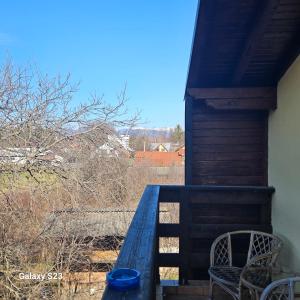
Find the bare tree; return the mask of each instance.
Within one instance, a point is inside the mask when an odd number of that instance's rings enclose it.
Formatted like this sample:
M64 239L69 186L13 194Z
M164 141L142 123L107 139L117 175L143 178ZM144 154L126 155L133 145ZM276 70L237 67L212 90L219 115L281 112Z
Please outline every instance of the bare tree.
M118 206L130 200L132 195L127 192L129 164L129 157L118 139L116 131L119 127L129 127L134 125L138 119L138 115L129 118L126 108L126 87L119 95L115 105L105 102L103 96L92 95L89 100L75 107L72 98L80 86L71 84L69 75L64 78L57 76L52 78L36 71L31 67L17 68L9 61L0 70L0 204L0 298L9 299L27 298L32 299L41 298L49 289L53 291L53 283L46 281L20 281L18 277L19 272L33 271L41 273L70 271L73 264L88 262L85 252L92 244L66 227L63 235L58 238L52 236L49 230L48 216L55 209L65 209ZM54 290L58 299L60 283L59 279ZM101 153L103 144L110 153Z
M126 86L118 95L115 104L107 103L102 96L93 95L85 102L76 107L73 102L74 96L79 88L78 84L72 84L69 75L64 78L57 76L52 78L37 71L32 67L18 68L8 61L0 70L0 295L0 299L39 299L43 298L68 299L78 292L76 285L64 293L66 285L61 279L37 281L19 279L20 272L30 272L44 274L51 272L70 274L80 265L89 270L91 261L88 255L93 249L95 242L94 237L87 239L90 228L85 221L74 223L74 217L67 213L58 220L54 212L58 210L73 211L81 211L97 209L131 209L135 207L146 184L158 182L156 176L150 168L133 166L130 154L118 136L117 131L119 127L133 127L138 120L138 113L129 118L126 108ZM57 228L60 221L59 234L54 234L52 228ZM173 183L178 181L177 175L168 180ZM121 242L116 234L114 246ZM116 219L116 223L124 220ZM80 299L85 299L81 294Z
M23 154L26 158L26 162L31 166L41 161L46 151L59 149L63 143L71 139L78 138L76 139L84 138L95 143L103 142L107 135L120 126L132 126L137 120L137 114L128 119L126 107L126 88L119 94L116 105L109 104L104 101L103 96L92 95L89 100L75 107L72 101L74 95L79 86L70 84L70 74L63 78L59 76L51 78L47 75L42 75L31 68L20 69L13 66L12 63L7 63L0 69L0 115L1 145L2 149L9 148L11 152L14 148L18 148L19 153L23 149Z

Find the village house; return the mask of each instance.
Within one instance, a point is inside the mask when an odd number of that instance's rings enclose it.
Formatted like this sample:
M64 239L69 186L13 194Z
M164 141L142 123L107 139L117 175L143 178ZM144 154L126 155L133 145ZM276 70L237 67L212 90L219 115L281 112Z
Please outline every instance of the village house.
M108 135L107 138L107 142L103 143L102 145L98 147L97 152L101 155L112 157L116 157L124 155L129 157L133 151L130 147L129 144L129 136L125 135L119 135L121 136L113 135Z
M168 142L169 143L150 143L150 151L136 151L134 157L134 161L135 165L141 166L156 167L179 167L184 165L185 149L184 145L181 145Z
M171 150L171 143L150 143L150 151L168 152L172 151Z
M48 150L35 148L8 148L4 149L0 149L0 163L5 164L13 164L21 166L25 165L27 163L36 163L48 165L53 165L57 166L63 161L63 157L54 153L52 150Z
M177 151L175 152L171 152L149 151L137 151L135 152L134 161L135 165L147 166L152 167L166 167L179 166L183 166L184 164L184 157L181 152Z

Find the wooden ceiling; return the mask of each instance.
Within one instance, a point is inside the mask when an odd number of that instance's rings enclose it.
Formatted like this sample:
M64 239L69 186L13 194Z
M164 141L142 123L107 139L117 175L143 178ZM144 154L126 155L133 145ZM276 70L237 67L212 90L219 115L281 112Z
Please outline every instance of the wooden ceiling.
M198 10L186 89L206 87L275 86L280 78L300 52L300 0L200 0Z

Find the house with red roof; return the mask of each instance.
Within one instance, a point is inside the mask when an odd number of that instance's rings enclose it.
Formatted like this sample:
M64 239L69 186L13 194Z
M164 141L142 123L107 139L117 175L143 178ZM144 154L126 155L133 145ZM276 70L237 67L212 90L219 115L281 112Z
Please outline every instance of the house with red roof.
M149 151L137 151L135 154L135 163L136 165L140 165L154 167L165 167L180 166L184 165L184 156L183 156L181 151L171 152Z

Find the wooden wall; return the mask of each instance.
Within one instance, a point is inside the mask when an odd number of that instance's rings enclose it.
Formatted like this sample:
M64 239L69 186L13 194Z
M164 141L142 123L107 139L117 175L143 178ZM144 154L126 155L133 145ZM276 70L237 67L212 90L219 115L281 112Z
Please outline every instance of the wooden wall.
M238 230L255 230L267 232L272 232L271 219L271 196L275 189L267 187L201 186L161 186L159 200L161 202L180 203L180 220L179 224L159 224L158 229L158 237L179 237L179 254L171 253L158 254L158 265L168 267L179 267L180 283L184 284L189 280L204 279L208 279L208 271L210 260L210 248L215 238L226 232ZM246 261L247 252L249 244L249 236L245 236L244 238L235 240L233 245L234 259L235 266L243 266Z
M271 109L276 107L276 96L267 98L257 98L255 100L238 96L235 98L231 97L231 101L226 98L210 99L197 99L190 97L186 99L186 184L197 185L225 185L268 186L268 181L267 171L268 169L268 105ZM224 93L224 97L228 97L228 90ZM211 94L206 91L205 94Z
M200 193L195 191L190 194L188 198L190 214L190 250L191 254L189 259L190 273L188 274L189 278L202 279L206 279L209 265L209 256L211 245L215 238L224 233L237 230L255 230L268 232L272 232L270 209L272 190L268 190L256 191L232 189L233 190L221 190L209 191ZM245 265L249 243L249 235L242 239L233 241L234 263L235 266L243 267Z
M209 265L209 255L211 244L216 237L223 233L238 230L256 230L268 232L272 232L271 219L271 196L275 189L268 187L268 118L270 110L276 109L277 103L276 89L271 87L246 88L196 88L187 90L185 116L186 145L185 180L187 191L183 200L185 209L185 220L188 224L188 231L184 233L187 257L185 278L192 279L204 279L208 277L207 272ZM234 241L234 251L235 265L242 266L245 262L249 243L247 239Z

